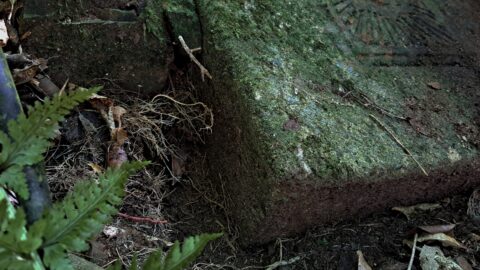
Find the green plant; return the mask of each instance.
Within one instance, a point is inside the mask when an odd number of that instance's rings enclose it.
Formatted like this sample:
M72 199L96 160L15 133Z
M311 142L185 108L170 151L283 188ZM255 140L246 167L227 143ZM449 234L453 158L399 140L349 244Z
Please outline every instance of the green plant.
M87 241L100 231L108 221L117 211L116 207L121 203L127 177L145 166L148 162L136 162L126 163L117 169L109 169L99 177L98 181L82 181L61 201L56 203L44 213L42 218L27 226L26 216L22 208L15 208L10 201L4 188L6 186L14 191L24 200L29 199L29 191L26 182L23 168L37 163L43 160L43 154L49 145L49 140L55 136L58 124L75 106L89 98L92 94L97 92L99 88L79 90L67 95L58 95L42 103L37 103L29 109L28 117L21 113L17 119L8 123L8 134L0 131L0 142L1 146L0 161L0 269L73 269L67 256L68 252L81 252L88 249ZM167 255L163 257L160 251L150 256L144 265L144 269L174 270L185 267L200 254L208 241L218 238L221 234L206 234L188 238L181 248L177 241ZM130 269L138 269L135 262ZM122 268L117 265L114 269Z

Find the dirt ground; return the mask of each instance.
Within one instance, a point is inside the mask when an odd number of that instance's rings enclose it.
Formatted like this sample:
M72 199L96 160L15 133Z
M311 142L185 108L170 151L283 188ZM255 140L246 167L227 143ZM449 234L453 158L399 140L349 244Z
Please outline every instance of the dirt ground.
M444 247L437 241L428 242L429 245L440 246L447 257L456 258L463 256L474 269L480 269L480 227L471 220L467 214L469 193L455 196L431 203L429 210L416 212L408 217L400 212L390 210L362 218L353 218L349 221L321 226L312 229L303 234L277 240L262 246L242 247L235 241L238 235L234 221L230 220L223 206L222 198L214 198L210 181L204 177L206 173L203 138L211 134L208 109L195 101L196 90L187 72L177 69L170 74L170 87L163 93L175 99L155 100L156 107L152 108L152 97L140 97L127 93L111 82L102 82L105 90L101 93L126 109L125 126L130 135L126 149L130 159L145 159L153 161L152 165L129 181L126 198L120 210L122 215L117 216L98 238L91 241L91 250L84 254L78 254L102 266L107 266L120 259L127 266L136 252L141 259L159 247L166 250L175 240L203 232L225 232L225 237L212 243L190 269L357 269L357 251L362 251L366 260L373 269L407 269L412 250L406 241L412 242L417 226L457 224L451 233L465 248ZM62 136L46 157L50 186L55 199L60 199L77 181L95 174L89 163L104 165L108 142L105 127L98 113L87 106L80 108L67 119L62 128ZM99 126L93 134L89 134L79 117ZM197 104L191 111L180 104ZM413 269L420 269L417 253ZM156 132L142 132L142 127ZM163 124L162 128L155 130L155 125ZM159 118L164 122L150 122ZM139 221L131 217L144 218Z

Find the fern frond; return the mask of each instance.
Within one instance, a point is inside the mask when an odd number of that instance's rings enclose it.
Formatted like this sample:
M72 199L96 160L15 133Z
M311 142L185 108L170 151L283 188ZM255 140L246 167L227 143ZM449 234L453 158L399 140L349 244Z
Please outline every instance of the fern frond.
M92 88L92 89L76 91L66 95L58 95L49 100L47 98L43 104L38 102L29 111L28 117L21 113L17 119L13 120L8 123L8 135L0 131L0 143L2 146L2 150L0 154L0 169L9 173L7 176L0 177L0 184L6 184L16 192L24 199L28 199L28 190L24 184L26 182L15 178L23 175L22 168L23 166L35 164L43 160L43 154L49 146L49 140L55 136L55 132L58 128L58 123L76 106L80 103L88 99L92 94L97 92L100 88ZM12 165L16 168L11 169Z
M92 236L101 231L104 225L117 210L114 206L121 204L124 191L124 186L129 175L144 167L148 163L144 162L133 162L122 165L119 169L110 169L103 175L99 177L98 184L86 181L76 185L73 191L69 193L63 201L54 205L40 222L46 221L45 241L42 246L52 254L52 258L58 255L58 248L63 248L63 253L65 250L81 252L88 248L86 241Z
M10 189L15 190L20 197L24 198L28 198L28 194L29 194L27 185L25 175L23 171L23 167L18 165L12 165L0 174L0 184L8 186Z
M224 233L217 233L215 234L203 234L196 236L188 237L181 246L177 240L171 248L166 256L167 257L162 257L160 251L154 253L149 257L144 265L143 270L180 270L185 268L197 258L201 253L207 244L211 241L221 237Z
M50 269L52 269L73 270L72 264L71 264L69 259L68 258L64 248L60 244L56 244L51 246L44 249L43 263Z
M0 187L0 266L8 266L3 269L44 269L40 267L42 265L36 251L40 246L42 241L41 237L43 233L43 229L38 227L27 233L26 228L26 220L25 215L22 209L15 210L10 203L4 190Z
M80 103L87 100L93 94L97 92L101 88L92 88L83 90L75 91L65 95L56 95L51 100L47 99L42 103L36 102L34 106L28 111L28 118L22 113L16 120L8 122L8 132L14 143L13 148L10 152L7 161L20 165L32 165L44 159L42 155L49 145L48 140L54 138L58 125L71 110Z

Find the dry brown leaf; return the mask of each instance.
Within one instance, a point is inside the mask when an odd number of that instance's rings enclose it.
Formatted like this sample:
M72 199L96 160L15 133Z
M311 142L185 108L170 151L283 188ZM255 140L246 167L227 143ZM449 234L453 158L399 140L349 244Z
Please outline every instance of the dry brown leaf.
M435 90L440 90L442 88L440 83L435 81L436 82L429 82L427 85L431 88Z
M358 250L357 252L358 260L358 270L372 270L372 269L366 261L362 252L363 251Z
M417 241L424 243L422 242L436 241L441 242L443 246L447 247L451 247L458 248L466 249L466 247L454 238L443 233L437 233L433 234L430 234L419 237Z
M108 126L111 132L113 138L113 131L115 128L115 122L113 116L113 109L112 111L113 104L113 100L104 96L99 96L101 95L94 94L90 99L89 101L93 108L95 108L102 116L107 123Z
M469 199L468 204L467 214L475 221L478 222L480 222L480 189L476 189L472 194Z
M103 173L104 169L100 165L93 163L88 163L88 164L96 174L100 174Z
M20 69L14 69L12 73L12 75L16 85L18 85L30 82L40 71L39 66L37 65L33 65Z
M115 143L109 147L107 157L107 162L109 167L114 168L118 168L124 163L129 160L128 159L126 152L122 146Z
M128 133L122 128L115 128L112 132L112 138L115 143L119 145L123 145L128 138Z
M97 94L93 94L90 99L89 101L94 108L98 110L107 110L108 108L113 106L113 101L109 98Z
M392 210L395 211L401 212L403 214L408 218L406 219L410 219L411 216L419 212L424 211L434 210L442 207L440 206L442 205L435 203L436 204L422 203L424 204L413 205L415 206L401 207L393 207Z
M446 233L450 232L454 229L456 225L454 224L446 224L448 225L443 225L425 226L418 226L419 229L430 234L442 233Z
M114 120L118 125L118 127L122 127L122 117L127 111L126 109L120 106L114 106L112 109L113 118Z
M476 242L480 242L480 235L474 233L470 233L469 235L469 239Z
M186 170L185 166L185 162L181 159L174 156L172 159L172 172L175 177L180 177L184 174Z
M456 261L460 267L464 270L473 270L473 268L472 266L465 257L461 256L460 256L456 258Z
M0 23L0 47L4 47L7 43L9 39L9 37L7 27L5 21L6 20L1 20Z

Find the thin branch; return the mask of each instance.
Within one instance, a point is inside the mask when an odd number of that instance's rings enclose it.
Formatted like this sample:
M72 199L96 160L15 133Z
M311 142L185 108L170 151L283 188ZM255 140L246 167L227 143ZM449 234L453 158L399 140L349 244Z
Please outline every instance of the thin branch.
M155 224L167 224L168 222L169 221L163 220L154 219L147 217L140 217L132 216L122 213L118 213L117 215L123 218L136 222L143 222Z
M419 167L426 176L428 176L428 174L427 172L419 162L413 155L409 149L397 138L393 131L392 131L382 122L376 117L374 115L370 114L369 116L375 120L383 129L388 133L404 151L410 156Z
M213 78L209 72L196 58L193 54L192 51L187 45L184 40L182 36L179 36L178 38L182 46L185 51L189 56L192 62L193 62L199 67L201 74L202 81L204 81L205 74L209 79L213 79Z
M413 247L412 248L412 252L409 263L407 270L411 270L412 269L415 255L416 248L418 236L417 232L414 237Z

